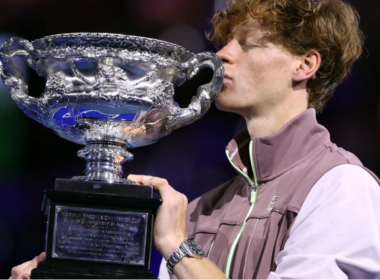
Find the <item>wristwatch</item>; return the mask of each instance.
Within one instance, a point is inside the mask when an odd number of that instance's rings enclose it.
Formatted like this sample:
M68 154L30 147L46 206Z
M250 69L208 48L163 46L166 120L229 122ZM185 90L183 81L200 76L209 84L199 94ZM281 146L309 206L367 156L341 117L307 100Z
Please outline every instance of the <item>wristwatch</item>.
M176 264L185 256L199 258L204 256L204 252L200 246L200 245L196 243L193 239L187 239L181 243L178 249L177 248L169 258L166 265L171 274L172 272L173 274L173 269Z

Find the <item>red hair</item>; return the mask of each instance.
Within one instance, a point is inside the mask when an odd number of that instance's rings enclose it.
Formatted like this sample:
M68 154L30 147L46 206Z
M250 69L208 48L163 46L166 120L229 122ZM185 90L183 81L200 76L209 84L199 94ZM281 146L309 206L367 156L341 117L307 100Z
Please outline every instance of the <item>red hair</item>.
M355 9L342 0L226 0L227 8L216 13L212 20L213 30L207 34L208 39L216 43L227 43L229 35L234 27L244 23L251 19L256 20L268 32L269 36L280 40L281 44L291 53L297 55L302 55L312 48L320 53L322 60L321 65L314 78L310 79L307 84L307 89L309 96L309 107L314 108L319 112L332 95L335 89L349 74L353 64L361 55L364 42L364 37L359 27L359 16Z

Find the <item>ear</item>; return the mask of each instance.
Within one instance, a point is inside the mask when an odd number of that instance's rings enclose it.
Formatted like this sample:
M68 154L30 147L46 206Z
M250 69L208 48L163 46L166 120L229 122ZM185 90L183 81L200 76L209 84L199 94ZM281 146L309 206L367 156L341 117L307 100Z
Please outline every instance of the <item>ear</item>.
M318 70L321 64L321 56L319 52L313 49L311 49L305 54L299 57L300 58L298 61L297 67L293 74L293 80L297 82L301 82L306 80L306 81L312 78Z

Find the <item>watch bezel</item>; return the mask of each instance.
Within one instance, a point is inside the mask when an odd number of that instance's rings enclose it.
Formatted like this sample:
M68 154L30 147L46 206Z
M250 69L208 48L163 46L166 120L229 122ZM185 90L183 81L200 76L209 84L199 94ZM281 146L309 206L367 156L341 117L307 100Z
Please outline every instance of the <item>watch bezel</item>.
M182 243L186 244L189 249L189 254L186 255L192 256L194 255L202 257L204 256L204 252L200 245L197 243L196 243L194 239L187 239Z
M204 256L204 252L200 245L196 243L194 239L188 239L187 237L187 239L180 244L180 245L167 260L167 267L171 274L172 272L173 274L173 269L176 264L184 257L187 256L197 258L201 258Z

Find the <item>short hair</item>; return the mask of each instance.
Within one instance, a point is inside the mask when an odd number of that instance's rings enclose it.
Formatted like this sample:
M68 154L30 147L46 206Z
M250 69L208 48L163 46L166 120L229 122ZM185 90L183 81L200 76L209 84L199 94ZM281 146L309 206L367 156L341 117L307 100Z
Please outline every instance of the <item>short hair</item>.
M268 33L269 37L277 38L286 50L295 55L302 55L312 48L321 54L321 65L315 76L307 82L308 102L309 108L315 108L317 112L321 111L325 104L329 100L337 86L347 77L351 70L354 62L359 58L362 52L365 37L359 27L359 16L356 10L349 4L341 0L226 0L227 8L216 12L212 20L212 31L205 35L216 44L226 44L233 28L252 19L256 20Z

